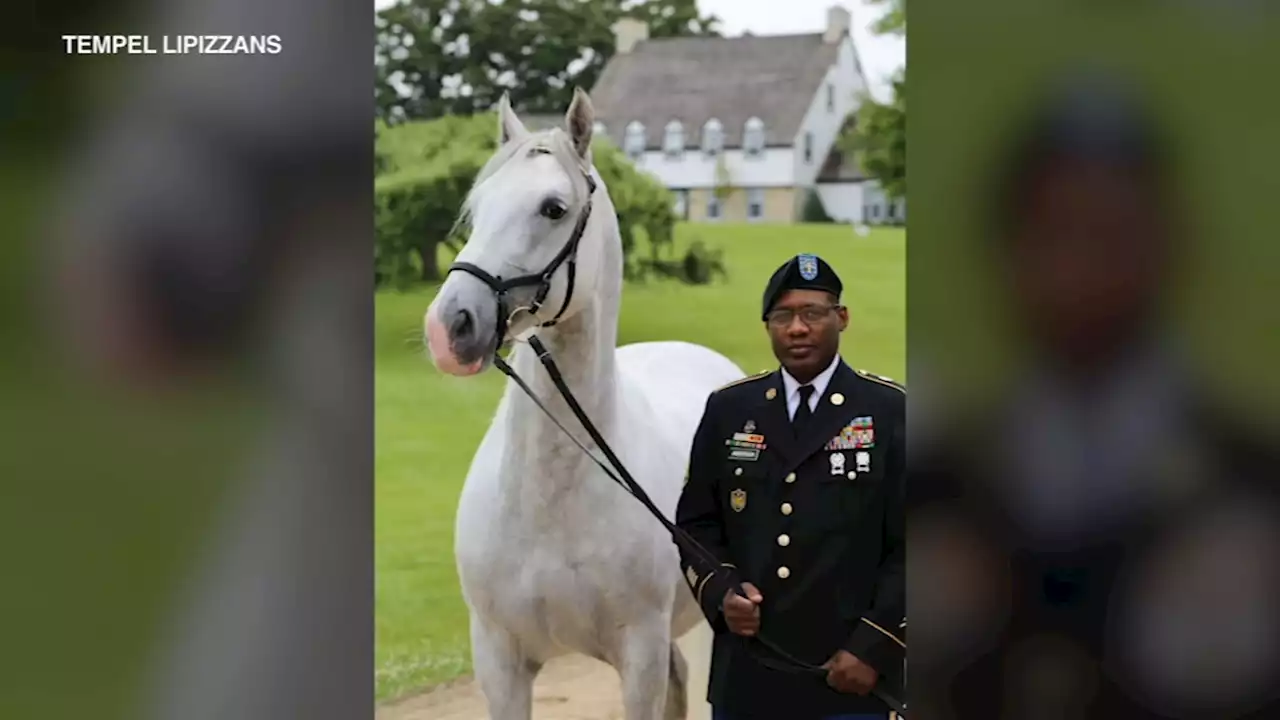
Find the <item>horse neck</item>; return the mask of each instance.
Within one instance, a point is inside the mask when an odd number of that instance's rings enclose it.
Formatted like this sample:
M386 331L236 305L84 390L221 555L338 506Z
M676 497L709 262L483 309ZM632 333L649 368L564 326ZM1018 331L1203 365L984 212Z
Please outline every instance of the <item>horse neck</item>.
M586 415L603 436L609 437L616 405L616 371L615 356L622 267L607 252L605 260L606 267L617 264L616 273L607 272L583 309L558 325L536 331L567 386ZM545 500L556 494L556 488L541 484L536 487L528 481L535 476L553 485L558 481L572 488L579 463L590 462L582 452L512 380L508 380L504 400L509 407L507 433L512 440L505 459L515 467L529 470L516 473L521 487ZM529 386L535 397L581 442L589 448L594 445L531 348L521 343L512 360L512 368Z

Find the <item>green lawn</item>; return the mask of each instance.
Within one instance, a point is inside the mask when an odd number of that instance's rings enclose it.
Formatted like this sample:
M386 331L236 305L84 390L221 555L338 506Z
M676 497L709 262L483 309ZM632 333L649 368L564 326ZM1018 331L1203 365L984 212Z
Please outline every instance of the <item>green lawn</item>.
M502 375L493 370L478 378L453 378L437 373L426 358L420 338L422 316L435 291L431 288L411 293L380 293L376 300L376 698L384 701L470 672L466 608L459 594L452 552L454 508L472 454L490 420L502 387ZM799 252L816 252L833 265L845 284L844 302L850 307L851 322L842 342L842 353L855 366L905 381L905 236L903 230L876 230L867 238L856 237L848 226L681 225L676 238L681 245L697 238L723 250L729 278L707 287L688 287L669 282L629 285L624 293L619 343L673 339L702 343L725 354L750 373L775 365L758 313L768 275L788 257Z

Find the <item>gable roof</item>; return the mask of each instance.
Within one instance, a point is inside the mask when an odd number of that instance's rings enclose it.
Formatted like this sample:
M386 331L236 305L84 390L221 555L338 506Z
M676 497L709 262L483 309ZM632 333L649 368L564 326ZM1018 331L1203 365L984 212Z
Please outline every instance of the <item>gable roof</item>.
M837 61L840 43L824 43L822 32L796 35L662 38L640 42L631 52L612 55L590 93L597 120L605 124L607 136L621 147L627 125L636 119L645 126L646 149L660 149L666 124L674 118L684 125L686 147L700 147L703 123L714 116L723 126L725 148L741 147L744 124L753 115L764 121L766 146L790 146L827 70Z

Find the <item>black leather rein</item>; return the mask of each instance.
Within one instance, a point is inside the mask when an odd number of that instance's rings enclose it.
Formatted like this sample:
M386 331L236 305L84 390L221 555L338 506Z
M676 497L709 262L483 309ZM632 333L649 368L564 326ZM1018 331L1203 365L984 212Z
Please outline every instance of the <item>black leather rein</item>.
M589 191L588 198L569 241L541 273L503 280L470 263L454 263L449 269L464 271L478 278L494 290L498 304L497 336L494 357L495 366L515 382L557 427L609 477L640 502L670 533L675 543L699 560L711 572L719 572L723 566L719 559L685 531L666 518L621 462L579 404L543 343L536 335L530 337L529 344L579 422L613 467L608 467L562 424L499 353L508 325L508 318L514 316L515 310L506 315L504 302L510 288L539 284L530 312L536 314L549 292L553 275L563 263L568 263L568 289L559 311L552 320L542 323L540 327L554 326L563 315L571 299L574 286L577 250L591 211L596 184L589 173L585 173ZM809 675L825 679L828 673L821 667L795 658L759 632L752 638L740 638L747 645L753 639L781 658L781 662L754 653L761 664L783 672ZM906 720L906 705L874 686L871 692L898 714L900 720ZM746 597L738 582L732 582L729 587L740 596Z

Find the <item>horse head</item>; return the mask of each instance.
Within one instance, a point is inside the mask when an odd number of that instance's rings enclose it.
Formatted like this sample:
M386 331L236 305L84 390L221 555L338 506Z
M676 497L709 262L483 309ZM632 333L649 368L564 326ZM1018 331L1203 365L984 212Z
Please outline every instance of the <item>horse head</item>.
M589 97L578 89L567 112L565 127L535 133L528 131L512 109L505 93L498 107L498 149L479 173L465 200L458 223L469 223L472 233L426 313L424 323L426 343L436 367L453 375L472 375L484 369L505 340L516 338L532 329L565 320L580 311L596 289L603 252L602 243L595 241L602 225L591 221L593 199L606 195L592 167L590 147L594 117ZM598 217L612 215L612 207L604 200L595 202Z

